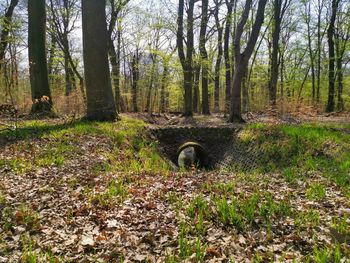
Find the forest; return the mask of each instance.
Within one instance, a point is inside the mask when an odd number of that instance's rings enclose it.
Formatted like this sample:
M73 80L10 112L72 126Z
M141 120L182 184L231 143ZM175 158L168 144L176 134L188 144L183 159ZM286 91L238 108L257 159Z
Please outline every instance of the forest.
M345 0L35 0L0 0L0 262L44 263L73 262L252 262L276 262L341 263L350 262L350 2Z
M350 27L349 4L346 0L328 1L235 1L185 1L173 2L169 0L151 1L141 4L133 0L126 1L112 0L100 5L106 8L99 20L95 17L84 19L80 0L33 1L33 7L27 5L27 1L3 0L1 4L1 46L0 50L1 72L1 103L15 105L21 112L36 111L36 105L33 101L48 97L49 103L58 113L82 115L92 105L89 100L95 100L93 75L110 74L105 76L112 85L99 94L102 100L114 96L114 104L106 107L116 108L117 112L181 112L185 115L219 113L229 115L230 121L242 121L242 114L260 111L270 107L283 113L296 111L304 107L316 113L346 111L349 100L349 43ZM99 47L99 54L108 53L108 64L100 67L93 51L89 51L90 38L104 40L106 47ZM89 71L89 57L94 61L94 72ZM32 82L34 78L40 80L40 85ZM33 70L38 76L30 76ZM97 21L102 24L95 29ZM107 32L103 32L100 27L106 28ZM93 19L93 27L88 23Z

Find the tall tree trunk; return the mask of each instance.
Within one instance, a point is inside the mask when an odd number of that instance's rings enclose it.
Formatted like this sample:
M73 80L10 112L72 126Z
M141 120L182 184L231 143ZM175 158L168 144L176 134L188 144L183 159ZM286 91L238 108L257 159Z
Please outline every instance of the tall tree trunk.
M247 81L248 73L248 69L245 70L245 75L242 81L242 97L243 95L242 102L242 109L243 113L247 113L249 110L249 91L248 86L249 88Z
M46 52L46 9L45 0L28 0L28 46L29 56L30 78L32 97L33 102L31 112L36 113L50 112L52 109L52 103L51 92L49 86Z
M225 28L224 33L224 48L225 70L225 113L228 113L230 109L231 87L232 86L231 77L232 72L231 71L230 50L230 33L232 25L232 17L233 5L235 0L225 0L226 2L227 8L227 12Z
M195 63L194 68L194 72L193 76L194 82L193 87L194 85L193 103L193 110L196 114L197 113L201 110L199 109L200 107L200 81L201 67L200 63Z
M344 111L345 108L343 94L343 88L344 90L343 83L344 76L343 61L344 53L345 53L348 42L350 39L350 24L344 33L344 35L340 35L339 29L339 27L337 31L338 31L335 35L335 40L336 62L336 69L337 91L337 110L340 111ZM341 23L341 18L339 18L337 23Z
M122 10L130 1L130 0L117 1L113 0L109 0L111 8L111 16L108 27L108 37L110 61L112 68L112 78L114 89L114 93L115 101L117 112L124 112L126 109L123 99L121 95L120 81L121 77L120 70L121 49L122 33L121 29L119 25L120 21L119 17ZM115 47L112 35L115 29L117 25L117 50Z
M209 67L208 54L206 48L206 34L208 19L208 0L202 0L202 14L200 30L200 35L199 46L201 58L202 70L202 114L207 115L211 114L210 113L209 108L208 80L209 74Z
M271 72L269 84L269 97L270 103L273 107L274 106L276 105L277 93L277 86L279 71L279 62L278 58L279 50L279 42L281 27L281 17L282 1L284 0L274 0L274 19L273 23L272 44L271 69Z
M74 73L71 67L69 59L70 50L69 46L68 37L66 34L64 37L64 44L63 42L64 50L64 60L65 80L66 88L65 95L68 96L69 96L74 89L75 91L75 82Z
M4 63L6 49L9 43L9 39L8 38L11 28L12 19L15 8L18 4L19 0L11 0L10 4L6 11L3 19L2 20L2 29L0 35L0 71Z
M152 108L151 102L152 98L152 92L153 90L156 67L156 55L154 54L149 55L151 56L152 65L151 68L150 77L147 94L146 107L145 111L149 113L151 113L153 109Z
M327 32L328 41L329 53L329 64L328 81L329 83L328 98L326 110L328 112L333 112L335 108L335 56L334 37L335 27L336 15L338 8L339 0L332 0L332 12L330 21L329 26Z
M132 59L132 98L133 110L134 112L138 112L138 107L137 100L138 94L139 68L139 56L138 51L136 51Z
M322 43L321 36L321 18L323 6L323 1L325 0L318 0L318 6L317 25L317 71L317 78L316 97L316 102L319 103L320 101L320 93L321 75L321 47Z
M165 113L166 109L166 89L168 82L169 72L169 68L168 61L165 59L164 58L163 65L163 70L161 86L161 90L160 105L160 112Z
M110 61L112 69L112 79L114 86L114 93L117 112L124 112L125 108L123 100L121 96L120 85L120 31L118 31L118 37L117 35L118 42L117 47L118 45L117 52L116 50L113 41L109 40L109 53Z
M338 94L337 99L338 97L337 104L337 109L338 111L342 111L346 108L344 107L343 90L343 74L342 59L341 57L337 57L337 63L336 61L337 67L337 86Z
M241 53L241 39L243 32L245 26L248 19L250 9L252 4L252 0L246 0L246 2L242 16L236 30L234 45L235 53L235 69L233 81L233 85L231 99L231 107L230 111L229 122L242 122L243 120L241 113L241 89L242 83L247 71L248 65L249 60L254 50L255 45L259 36L259 33L264 20L264 16L265 8L267 0L259 0L258 7L256 14L255 21L253 25L251 33L246 46L245 50Z
M312 86L312 101L314 104L316 97L316 87L315 82L316 78L315 73L315 56L312 45L311 32L311 24L310 26L311 18L311 1L305 3L305 11L306 19L307 31L308 47L309 51L310 63Z
M56 46L57 42L55 38L51 35L50 46L49 50L48 65L48 73L50 78L53 73L54 73L54 61L56 54Z
M224 29L220 22L219 17L219 13L221 2L222 1L218 2L215 2L216 5L214 14L215 18L216 27L218 32L218 44L217 42L218 50L216 59L215 70L215 74L214 95L214 112L219 112L220 108L219 102L220 100L220 74L221 64L223 53L223 46L222 48L223 40L223 31Z
M195 0L189 0L187 14L187 45L186 54L185 56L184 45L184 0L179 0L178 10L177 29L177 43L178 53L183 70L184 80L184 111L183 116L193 116L192 101L192 95L193 73L193 64L194 36L194 8Z
M97 1L93 0L84 0L82 3L82 13L84 61L87 97L87 114L86 118L90 120L105 121L113 121L118 117L117 115L110 77L108 59L108 43L106 17L105 9L106 5L105 0L101 0Z

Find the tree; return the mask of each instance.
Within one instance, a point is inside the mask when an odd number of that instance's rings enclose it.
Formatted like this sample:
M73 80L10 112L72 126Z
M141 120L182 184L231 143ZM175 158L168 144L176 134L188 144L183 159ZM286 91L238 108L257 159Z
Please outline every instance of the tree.
M106 4L105 0L101 0L97 1L93 0L84 0L82 3L82 16L83 38L83 50L85 77L86 81L87 101L87 114L86 118L90 120L105 121L114 121L117 117L115 102L113 94L109 70L108 57L108 42L106 18L105 8Z
M5 55L6 50L9 43L9 39L8 38L10 31L14 10L17 5L19 0L11 0L10 4L6 10L5 13L2 23L2 29L0 35L0 70L3 66Z
M60 50L62 51L64 60L65 82L66 86L65 93L66 96L70 95L72 91L76 89L75 80L75 75L79 80L80 89L85 100L84 82L83 78L77 69L77 66L72 57L71 46L69 41L69 37L76 28L76 24L79 14L77 7L78 0L50 0L50 17L49 21L50 29L50 33L52 38L57 44Z
M323 35L322 37L321 30L321 19L324 2L324 0L318 0L317 13L318 14L317 17L317 66L316 70L317 78L316 97L316 100L318 104L320 102L320 98L321 78L321 57L322 41Z
M243 120L241 114L241 90L242 82L246 74L248 63L253 51L258 38L260 30L264 20L264 14L267 0L259 0L258 7L255 18L255 21L252 28L251 33L247 42L246 47L242 53L241 48L241 38L246 24L249 16L249 12L252 4L252 0L246 0L245 6L239 23L238 23L234 40L235 64L235 70L233 80L233 86L231 96L231 104L230 111L229 122L242 122Z
M334 41L335 29L335 25L338 7L340 0L332 0L331 16L327 32L328 43L329 53L329 63L328 82L329 86L328 87L328 99L327 103L326 112L333 112L335 108L335 48Z
M273 7L274 12L273 19L273 26L272 43L271 66L271 73L269 83L269 94L270 104L274 106L276 105L277 93L277 85L279 73L279 61L278 56L280 48L279 46L281 27L283 16L291 0L274 0Z
M208 0L202 0L202 9L200 31L199 47L200 51L202 68L202 114L207 115L211 114L210 113L209 108L208 87L209 67L208 54L206 48L206 33L208 21Z
M136 53L133 55L131 64L132 66L132 96L133 110L134 112L138 112L137 98L138 92L139 73L139 63L140 57L138 49L134 52Z
M178 10L177 29L177 45L179 58L182 66L183 71L184 83L184 111L183 116L193 116L192 101L192 94L193 72L193 62L194 40L194 7L196 0L189 0L188 4L187 17L187 36L186 41L187 45L186 54L185 56L184 39L184 13L185 5L184 0L179 0Z
M171 57L172 56L165 56L167 55L163 56L163 70L161 83L161 87L160 104L160 112L165 113L166 111L166 87L168 83L169 79L169 61Z
M109 0L111 8L111 15L110 20L108 26L108 39L109 55L110 61L112 68L112 78L114 86L114 92L116 107L118 112L122 112L125 111L125 107L124 102L121 96L120 85L121 74L120 69L121 52L122 30L120 23L121 23L121 12L131 0ZM115 47L113 33L116 30L117 47L116 45Z
M45 0L28 0L28 46L29 58L30 76L30 80L33 104L31 109L32 113L37 113L50 112L52 109L52 105L51 92L49 86L46 53L46 9Z
M220 88L220 74L221 64L223 53L223 46L222 48L223 40L223 26L220 21L219 14L220 7L222 3L222 0L216 0L214 1L215 5L215 9L214 12L215 22L218 34L218 41L217 46L218 50L216 59L215 68L215 77L214 98L214 111L217 112L219 111Z
M337 23L335 35L335 41L336 63L336 72L337 94L337 110L342 112L345 108L345 104L343 96L344 84L343 86L344 72L344 66L343 66L345 54L350 40L350 18L349 14L350 10L348 6L347 15L342 9L346 6L340 5L336 23Z
M236 4L236 0L224 0L226 1L227 9L226 21L224 33L224 48L225 70L225 102L225 112L229 112L230 108L231 92L231 84L232 86L231 77L232 73L231 70L230 49L230 33L232 25L232 19L233 5Z
M315 56L314 49L312 45L312 41L311 22L311 1L306 1L304 2L305 10L305 20L307 28L307 39L309 52L310 62L311 75L312 93L312 101L314 102L316 97L315 74Z

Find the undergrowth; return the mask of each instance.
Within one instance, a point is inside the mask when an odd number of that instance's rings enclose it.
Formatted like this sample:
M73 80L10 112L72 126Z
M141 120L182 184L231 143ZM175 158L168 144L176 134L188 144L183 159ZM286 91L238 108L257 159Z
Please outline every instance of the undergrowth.
M98 156L97 160L91 159L91 170L96 173L105 172L113 172L136 173L144 172L161 173L166 174L170 169L168 163L160 156L155 143L150 142L145 131L145 123L139 120L128 118L124 118L120 121L115 123L105 123L77 121L71 124L52 124L42 121L27 121L22 123L16 131L10 131L8 130L0 132L0 137L5 138L5 144L9 144L16 143L16 147L23 152L9 159L0 158L0 168L6 167L16 173L24 173L39 167L51 167L49 166L63 167L72 159L77 158L85 152L91 141L102 142L92 146L90 151L94 151Z
M337 184L342 187L348 188L350 184L350 134L345 131L349 128L327 125L308 124L298 125L277 125L273 126L264 124L252 124L246 126L238 138L240 145L254 150L251 152L244 152L254 165L244 163L240 165L235 164L227 169L235 171L239 171L243 170L248 173L255 171L264 173L281 172L287 182L292 184L300 179L304 179L305 175L315 172L319 173L333 181Z

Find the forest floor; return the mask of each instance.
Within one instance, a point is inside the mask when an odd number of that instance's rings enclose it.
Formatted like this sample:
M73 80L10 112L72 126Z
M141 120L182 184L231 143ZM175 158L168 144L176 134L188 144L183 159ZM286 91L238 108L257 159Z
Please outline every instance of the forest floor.
M0 136L0 262L248 262L350 262L350 125L341 123L325 124L247 124L240 135L242 143L254 141L254 147L264 149L264 155L257 159L254 169L239 170L238 166L209 171L193 170L186 172L173 171L170 165L159 153L155 144L146 134L146 123L138 119L123 116L122 121L115 123L66 122L62 120L21 122L17 131L2 130Z

